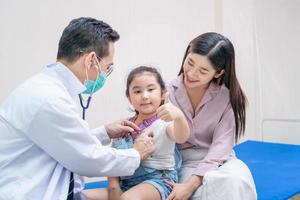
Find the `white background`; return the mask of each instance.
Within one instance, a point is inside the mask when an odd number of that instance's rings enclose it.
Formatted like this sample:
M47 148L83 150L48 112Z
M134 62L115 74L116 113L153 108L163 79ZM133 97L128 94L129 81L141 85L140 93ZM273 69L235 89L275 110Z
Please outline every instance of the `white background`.
M296 0L190 0L182 1L166 0L162 1L156 0L149 1L141 0L89 0L85 1L77 0L70 1L52 0L39 1L35 0L22 1L12 0L0 0L0 103L19 84L42 69L44 65L55 61L56 57L58 42L62 32L71 19L83 16L95 17L108 23L121 34L121 39L116 44L115 69L104 88L94 96L91 106L87 114L87 119L92 127L129 116L129 105L125 96L125 81L130 69L139 65L149 65L159 68L166 81L175 78L179 70L185 49L190 40L202 33L209 31L214 31L222 33L232 41L235 47L237 72L239 80L248 98L246 133L244 140L249 139L300 144L300 95L297 78L300 73L299 59L300 55L300 1Z

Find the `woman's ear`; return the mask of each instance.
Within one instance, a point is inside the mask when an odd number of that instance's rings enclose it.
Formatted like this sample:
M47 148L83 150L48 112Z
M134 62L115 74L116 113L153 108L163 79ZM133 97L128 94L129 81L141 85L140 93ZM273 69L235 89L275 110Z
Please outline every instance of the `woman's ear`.
M223 68L221 71L217 72L214 76L214 78L218 78L225 73L225 70Z

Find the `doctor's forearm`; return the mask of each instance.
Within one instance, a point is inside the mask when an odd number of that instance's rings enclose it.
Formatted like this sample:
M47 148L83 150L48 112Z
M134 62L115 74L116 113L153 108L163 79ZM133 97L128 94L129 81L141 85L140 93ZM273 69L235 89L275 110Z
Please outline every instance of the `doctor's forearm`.
M99 141L100 139L100 141L103 145L107 145L110 144L111 140L107 133L105 128L104 126L100 126L100 127L93 129L90 131L92 135L96 136Z
M132 175L137 167L139 166L140 162L140 158L138 152L132 149L126 149L120 150L114 149L110 147L102 146L103 147L98 147L93 151L89 153L88 152L82 153L84 152L78 153L74 152L73 156L68 158L73 161L71 163L62 161L62 163L66 168L75 173L82 176L94 177L97 176L123 176Z

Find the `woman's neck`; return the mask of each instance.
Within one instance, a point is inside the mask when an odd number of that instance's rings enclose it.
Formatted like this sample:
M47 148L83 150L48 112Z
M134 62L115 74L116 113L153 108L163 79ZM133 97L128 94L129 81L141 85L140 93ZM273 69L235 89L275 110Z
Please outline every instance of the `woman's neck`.
M186 86L187 93L191 102L191 103L194 111L194 113L197 107L200 103L205 93L209 86L209 84L207 84L207 85L199 87L193 88L187 88Z

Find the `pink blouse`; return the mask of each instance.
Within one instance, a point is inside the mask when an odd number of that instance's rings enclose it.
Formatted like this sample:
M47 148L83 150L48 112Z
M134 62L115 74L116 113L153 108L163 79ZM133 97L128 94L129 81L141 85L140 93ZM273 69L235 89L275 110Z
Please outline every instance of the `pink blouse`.
M181 75L172 81L168 87L171 102L182 110L186 117L190 128L190 137L186 143L179 145L179 149L194 148L203 148L208 149L208 153L203 160L201 160L194 174L202 176L208 171L216 169L226 161L230 156L234 156L233 148L235 139L235 125L234 114L230 103L229 94L229 90L223 85L220 86L216 84L211 83L195 111L195 115L193 118L193 109L185 87L183 81L183 76Z

